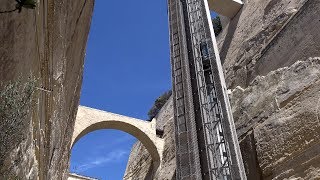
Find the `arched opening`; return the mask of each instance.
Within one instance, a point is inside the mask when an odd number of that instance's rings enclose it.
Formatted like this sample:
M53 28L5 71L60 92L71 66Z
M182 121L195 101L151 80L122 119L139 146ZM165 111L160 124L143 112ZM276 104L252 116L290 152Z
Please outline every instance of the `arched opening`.
M153 138L149 136L135 126L124 122L116 121L110 120L112 121L105 121L96 123L91 125L83 130L75 139L72 145L73 148L73 146L78 140L84 136L89 133L97 130L108 129L113 129L122 131L132 135L133 136L139 140L149 151L149 152L153 158L154 163L155 162L159 162L160 160L160 156L159 154L154 140L150 139Z
M145 147L149 153L152 158L153 167L150 171L155 170L159 167L161 159L163 143L161 139L157 137L156 132L155 126L155 122L149 122L116 114L103 111L86 107L79 106L76 119L72 140L71 145L72 148L76 142L83 137L88 134L95 131L105 129L113 129L122 131L132 135L140 141ZM80 167L90 167L90 163L89 165ZM94 165L96 161L94 161L91 165ZM107 157L103 159L111 159ZM118 137L114 137L115 140Z
M166 90L171 89L170 72L168 23L167 14L167 6L166 1L151 1L147 0L135 1L122 1L110 0L106 1L100 0L96 0L87 48L84 76L82 88L80 104L86 106L104 110L142 119L147 119L147 113L156 98ZM115 127L109 122L107 123L98 123L88 127L75 139L75 143L81 137L86 137L86 134L94 129L120 129ZM148 137L141 141L148 150L154 161L161 158L154 153L157 149L148 142ZM135 129L132 136L143 136L142 132ZM117 138L116 134L115 137L105 137L108 138ZM128 131L121 129L125 132L129 132Z
M132 146L138 140L131 135L121 131L110 129L105 130L97 130L92 132L85 135L76 142L71 150L70 165L70 173L79 175L101 179L122 179L122 173L126 170L126 166L131 149L128 145ZM114 137L118 137L111 139L107 137ZM104 175L108 173L108 176Z
M122 131L130 134L135 137L147 148L153 159L153 161L158 163L160 160L160 155L159 151L161 150L161 145L156 141L160 141L156 134L155 126L154 122L149 122L141 120L120 115L103 111L82 106L79 106L76 119L72 140L72 147L80 138L89 133L97 130L106 129L114 129Z

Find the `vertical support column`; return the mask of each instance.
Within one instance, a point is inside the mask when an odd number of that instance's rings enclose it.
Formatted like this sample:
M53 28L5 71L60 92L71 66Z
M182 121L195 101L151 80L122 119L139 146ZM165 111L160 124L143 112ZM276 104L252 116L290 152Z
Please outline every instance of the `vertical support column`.
M201 173L198 147L193 102L193 96L191 86L191 79L189 69L189 58L187 46L187 41L185 33L186 29L182 9L182 5L180 0L168 0L168 8L170 31L170 42L171 46L170 50L171 56L172 80L173 86L174 108L175 134L177 169L176 175L178 180L188 179L201 180Z
M211 20L211 18L208 1L207 0L203 0L205 11L207 16L208 26L210 33L211 41L214 52L215 60L211 59L211 67L214 74L214 81L216 84L217 96L221 103L221 108L223 115L225 118L222 123L222 127L225 132L225 137L229 151L230 155L230 165L233 173L232 178L233 179L247 180L244 167L242 157L235 126L232 111L230 104L224 75L221 61L213 27ZM241 0L236 0L234 4L236 5L232 4L232 9L237 9L233 11L238 12L242 5ZM234 13L233 17L236 14Z
M221 179L225 180L232 179L246 179L234 124L226 90L222 67L211 21L211 17L207 0L168 0L170 29L171 57L174 106L175 131L176 147L177 171L177 179Z

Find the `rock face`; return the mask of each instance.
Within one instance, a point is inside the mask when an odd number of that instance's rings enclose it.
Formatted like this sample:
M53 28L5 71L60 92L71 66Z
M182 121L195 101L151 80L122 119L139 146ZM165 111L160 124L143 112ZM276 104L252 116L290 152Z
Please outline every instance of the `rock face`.
M270 179L320 179L320 122L319 117L320 91L320 36L319 32L320 24L320 0L246 0L244 6L239 12L225 27L218 37L218 42L221 58L224 64L227 85L231 92L230 98L234 117L247 176L249 180ZM165 141L164 158L163 164L154 175L152 179L174 179L175 163L174 152L174 129L172 115L163 116L160 111L160 116L164 119L157 119L157 123L165 124L163 137ZM129 175L132 180L141 175L141 171L135 171L136 166L130 166L137 161L142 161L147 152L143 152L134 147L133 152L128 163L127 172L136 172ZM172 113L172 106L166 106L162 111Z
M128 180L135 179L133 180L144 179L152 179L152 159L146 148L142 145L142 143L138 141L133 145L128 162L126 170L126 174L125 174L123 179Z
M69 152L74 122L79 100L86 43L93 9L93 0L44 0L39 2L35 10L23 9L21 13L16 12L0 13L0 39L1 43L0 50L0 93L4 92L8 87L19 79L17 88L18 92L27 84L32 81L31 86L32 92L30 97L23 97L22 99L12 98L13 101L1 99L1 103L8 104L28 104L24 110L27 115L21 115L21 109L13 109L9 106L3 107L0 111L1 117L11 109L19 121L6 121L1 118L0 132L8 132L5 136L0 137L0 179L66 179L68 174ZM8 11L15 8L15 1L0 1L0 12Z
M310 57L317 57L319 53L319 41L320 37L318 33L318 28L320 24L319 19L319 0L258 0L254 1L250 0L246 0L244 6L237 15L224 29L218 38L221 59L224 63L227 84L228 88L232 89L238 86L244 87L248 86L255 77L259 75L265 75L270 72L279 68L289 66L299 60L303 61Z
M173 101L172 96L168 101L163 107L159 113L155 118L157 123L157 131L164 135L160 136L164 139L164 145L163 158L160 167L157 171L153 169L151 156L143 145L139 141L135 143L131 151L131 152L124 177L124 179L130 180L132 179L136 180L145 179L175 179L175 168L176 164L175 155L174 132L173 111Z
M313 179L320 178L320 145L318 140L320 137L320 126L318 110L320 95L320 58L311 58L303 62L299 61L287 68L282 68L275 71L271 72L265 76L258 76L245 90L239 87L234 90L231 97L233 106L234 116L237 117L235 121L239 135L246 136L240 142L242 146L242 152L245 165L247 168L247 173L249 177L257 177L256 171L261 168L262 174L260 175L262 179L277 179L294 178ZM257 159L258 167L254 167L251 163L255 155ZM254 148L248 150L245 144L253 144Z

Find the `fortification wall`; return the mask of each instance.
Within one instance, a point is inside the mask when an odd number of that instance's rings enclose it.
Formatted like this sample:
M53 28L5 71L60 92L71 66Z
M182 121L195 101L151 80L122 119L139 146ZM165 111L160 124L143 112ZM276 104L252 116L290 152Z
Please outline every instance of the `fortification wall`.
M0 92L4 92L16 82L15 88L20 96L6 93L7 100L3 96L1 104L10 104L15 106L3 106L0 112L2 117L0 131L5 133L1 134L0 145L0 179L67 179L68 174L69 152L75 117L79 101L85 51L93 7L93 0L44 0L39 2L35 10L23 8L21 13L15 12L0 14L0 39L1 43L0 50ZM0 11L7 11L15 8L15 1L0 1ZM25 85L32 88L30 92L20 93ZM12 114L15 118L7 115Z

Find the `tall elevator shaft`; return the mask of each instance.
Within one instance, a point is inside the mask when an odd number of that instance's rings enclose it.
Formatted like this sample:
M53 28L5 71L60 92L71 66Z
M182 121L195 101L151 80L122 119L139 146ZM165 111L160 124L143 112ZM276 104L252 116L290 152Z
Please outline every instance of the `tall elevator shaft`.
M198 180L202 179L233 180L237 179L242 180L246 179L245 171L243 165L240 149L229 103L224 77L213 29L211 22L211 18L207 0L168 0L168 7L170 30L171 58L174 104L175 134L177 167L176 177L180 180L194 179Z

